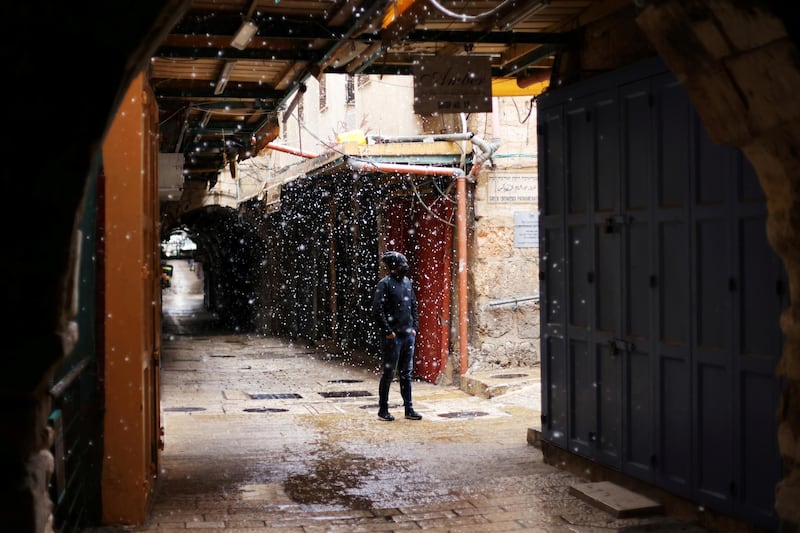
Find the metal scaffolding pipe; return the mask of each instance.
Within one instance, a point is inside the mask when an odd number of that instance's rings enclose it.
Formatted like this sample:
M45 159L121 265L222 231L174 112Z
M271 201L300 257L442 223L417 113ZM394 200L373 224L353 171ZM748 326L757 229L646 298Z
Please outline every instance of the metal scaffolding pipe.
M269 143L264 147L271 149L311 159L318 157L317 154L308 153L297 149L286 146Z
M449 167L442 167L421 165L378 163L370 162L348 158L347 162L350 167L356 170L366 172L383 172L405 174L430 175L450 176L465 175L461 169Z
M467 133L439 134L425 134L401 136L392 136L370 135L366 138L373 141L377 144L385 143L420 142L453 141L458 141L471 140L474 134L469 132Z
M493 307L501 305L512 304L512 303L516 305L517 303L527 301L538 301L540 298L538 294L534 296L524 297L495 301L489 302L488 306Z

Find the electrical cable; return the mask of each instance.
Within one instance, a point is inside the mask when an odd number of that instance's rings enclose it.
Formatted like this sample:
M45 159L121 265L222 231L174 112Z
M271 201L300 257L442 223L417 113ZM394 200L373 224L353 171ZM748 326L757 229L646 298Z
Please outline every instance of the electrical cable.
M429 3L432 5L442 13L448 16L464 21L478 21L489 17L502 10L506 5L514 3L517 0L505 0L490 10L476 15L469 15L456 13L446 8L439 3L438 0L429 0Z

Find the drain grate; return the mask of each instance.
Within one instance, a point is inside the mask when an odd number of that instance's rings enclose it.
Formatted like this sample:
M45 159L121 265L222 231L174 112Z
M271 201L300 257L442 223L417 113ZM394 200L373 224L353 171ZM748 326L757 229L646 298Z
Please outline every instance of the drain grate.
M164 411L167 412L195 412L204 411L207 409L200 407L174 407L170 408L165 408Z
M502 374L491 376L492 378L499 379L510 379L526 377L528 376L528 374L522 373L514 373L510 374Z
M460 412L443 413L438 415L439 417L448 418L472 418L486 416L489 414L485 412L475 411L464 411Z
M248 393L251 399L261 400L268 399L298 399L303 397L300 394L294 393Z
M351 383L349 384L355 383L359 383L363 382L363 380L355 379L337 379L333 380L328 380L328 383Z
M242 411L253 413L271 413L284 412L288 412L288 409L278 408L246 408Z
M363 409L370 409L370 410L379 408L379 404L369 404L365 405L362 405L358 408ZM388 408L390 409L394 409L403 408L402 404L389 404Z
M359 397L372 396L373 394L367 391L334 391L330 392L319 392L320 395L326 398L332 398L355 397Z

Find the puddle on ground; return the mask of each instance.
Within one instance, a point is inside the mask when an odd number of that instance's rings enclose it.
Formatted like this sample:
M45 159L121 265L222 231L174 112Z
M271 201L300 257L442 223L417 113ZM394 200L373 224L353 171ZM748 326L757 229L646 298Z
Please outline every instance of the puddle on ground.
M287 496L299 504L317 504L340 505L353 510L368 510L373 508L373 502L368 497L352 494L363 485L365 479L374 479L375 470L387 468L386 460L382 459L371 459L363 456L348 453L328 443L323 443L312 454L315 458L308 472L290 475L284 483L284 490Z

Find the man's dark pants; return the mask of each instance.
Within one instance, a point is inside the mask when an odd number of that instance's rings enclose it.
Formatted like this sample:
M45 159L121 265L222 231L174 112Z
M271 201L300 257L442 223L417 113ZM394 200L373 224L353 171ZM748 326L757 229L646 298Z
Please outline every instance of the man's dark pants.
M379 412L388 412L388 397L390 388L396 369L398 374L401 395L406 413L412 409L411 375L413 370L413 363L415 339L415 334L403 333L397 333L396 337L392 339L383 338L381 343L382 351L382 373L379 385Z

